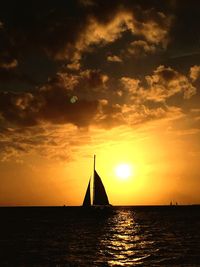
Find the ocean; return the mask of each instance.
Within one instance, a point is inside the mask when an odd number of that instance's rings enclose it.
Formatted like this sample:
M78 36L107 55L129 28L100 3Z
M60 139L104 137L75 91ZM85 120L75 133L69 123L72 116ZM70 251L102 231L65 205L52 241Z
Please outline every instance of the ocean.
M115 207L110 212L98 211L89 211L80 207L4 207L0 208L0 267L8 266L17 267L44 267L48 266L57 267L94 267L99 266L103 267L120 266L171 266L200 266L200 206L159 206Z

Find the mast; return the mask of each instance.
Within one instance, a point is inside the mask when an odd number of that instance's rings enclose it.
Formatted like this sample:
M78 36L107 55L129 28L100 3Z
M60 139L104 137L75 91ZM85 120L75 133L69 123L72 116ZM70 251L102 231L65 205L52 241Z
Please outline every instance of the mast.
M94 170L95 172L95 167L96 159L96 155L94 155Z

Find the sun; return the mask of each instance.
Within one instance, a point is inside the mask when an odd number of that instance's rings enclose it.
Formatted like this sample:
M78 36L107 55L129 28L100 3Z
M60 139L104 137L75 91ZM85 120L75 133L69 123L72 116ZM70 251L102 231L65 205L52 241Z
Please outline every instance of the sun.
M131 175L132 170L130 169L132 169L130 165L128 164L127 164L123 163L125 164L120 164L115 168L115 172L118 178L120 178L120 180L124 180L128 179Z

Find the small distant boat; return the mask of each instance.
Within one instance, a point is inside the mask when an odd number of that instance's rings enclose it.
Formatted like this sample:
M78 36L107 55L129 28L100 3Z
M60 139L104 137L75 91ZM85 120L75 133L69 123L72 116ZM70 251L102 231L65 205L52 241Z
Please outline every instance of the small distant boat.
M85 207L98 207L102 209L107 207L111 207L113 205L110 205L106 191L102 181L95 168L96 157L94 154L94 166L93 175L94 176L90 177L88 185L82 206ZM92 184L93 186L93 190L91 190ZM91 194L92 192L92 196L91 198Z
M175 202L175 204L171 201L169 205L172 206L178 206L178 202Z

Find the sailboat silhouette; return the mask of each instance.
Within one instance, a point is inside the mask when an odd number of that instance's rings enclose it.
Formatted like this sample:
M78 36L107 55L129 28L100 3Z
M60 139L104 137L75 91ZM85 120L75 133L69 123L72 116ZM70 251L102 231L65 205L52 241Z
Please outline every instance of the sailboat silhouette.
M93 206L98 207L98 206L102 207L111 206L109 203L108 197L104 186L102 181L96 170L95 169L96 157L94 154L94 162L93 181L93 191L92 200L91 197L91 191L92 177L90 177L90 178L82 206L85 207L89 207Z

